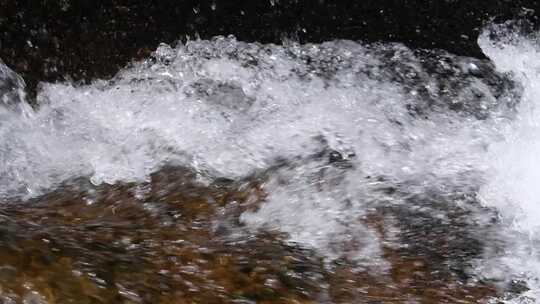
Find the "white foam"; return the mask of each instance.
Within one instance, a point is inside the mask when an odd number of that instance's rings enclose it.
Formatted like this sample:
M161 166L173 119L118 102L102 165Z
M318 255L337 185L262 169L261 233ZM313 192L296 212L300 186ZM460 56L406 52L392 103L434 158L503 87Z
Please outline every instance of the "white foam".
M437 78L422 66L423 60L402 45L380 45L364 46L348 41L336 41L318 45L292 45L280 46L241 43L231 38L218 38L211 41L193 41L175 48L162 44L151 59L122 70L112 81L95 81L92 85L44 84L38 95L39 109L29 116L0 108L0 198L29 197L36 196L71 178L87 176L96 184L143 180L166 163L186 165L209 179L218 176L241 178L257 171L264 171L278 163L277 159L287 159L290 166L275 171L264 187L270 195L259 211L242 215L242 219L251 228L277 229L290 235L292 241L315 248L331 258L346 256L359 261L381 264L378 235L361 221L367 210L379 202L399 199L388 197L376 190L381 182L374 182L374 177L383 177L386 184L406 186L411 195L433 189L444 192L454 188L471 187L484 177L482 173L492 163L485 161L487 148L499 134L499 120L506 120L510 112L492 93L483 79L471 76L467 69L478 69L479 61L445 54L437 65L455 74L461 87L453 87L445 77ZM349 162L351 169L330 168L324 159L314 159L313 155L324 149L356 154ZM479 119L469 111L451 111L450 103L491 110L492 118ZM472 101L473 92L484 96ZM444 57L453 62L455 66L446 65ZM417 114L410 107L420 107Z
M499 269L503 268L506 273L512 273L526 281L531 289L522 297L515 299L510 303L526 303L525 301L537 301L540 295L540 190L538 186L540 181L540 110L540 45L535 35L524 37L509 28L512 24L493 26L480 37L479 43L483 50L495 64L498 70L512 74L514 78L523 88L523 96L518 106L516 119L502 128L503 139L491 145L489 152L486 156L491 166L487 174L489 180L480 190L480 196L485 205L497 208L506 227L501 229L501 233L506 235L507 246L504 254L487 267ZM495 38L490 40L490 32Z
M439 161L446 162L451 154L471 155L469 139L474 136L475 122L471 120L466 129L453 125L450 115L431 121L416 121L409 116L405 107L412 99L399 84L371 79L362 73L368 64L377 65L379 60L362 46L351 42L333 42L323 47L315 45L283 47L241 43L223 37L212 42L204 41L192 42L173 50L167 46L160 46L157 63L143 62L123 71L111 82L98 81L88 86L74 87L70 84L44 84L38 98L41 104L38 111L26 119L4 111L2 127L2 186L0 194L4 196L21 188L37 193L71 177L90 175L94 183L144 179L165 161L184 162L198 169L234 177L245 175L255 169L263 169L277 157L285 158L310 154L321 147L311 137L323 135L336 150L343 137L359 151L359 161L367 169L394 176L410 170L420 173L434 169L428 162ZM335 65L338 71L330 80L321 77L299 58L299 54L313 52L317 55L322 50L335 53L350 61L348 66ZM446 166L438 166L438 170L461 170L461 162ZM249 64L250 58L256 58L257 64ZM237 108L235 103L243 103L243 107ZM409 145L408 149L399 148L405 144ZM172 61L168 65L160 61Z

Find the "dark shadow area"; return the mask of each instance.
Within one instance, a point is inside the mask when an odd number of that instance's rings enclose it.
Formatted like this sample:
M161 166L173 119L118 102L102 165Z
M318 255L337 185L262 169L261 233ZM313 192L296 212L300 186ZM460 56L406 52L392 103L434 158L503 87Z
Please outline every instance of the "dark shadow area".
M370 0L366 1L278 0L246 1L202 0L123 1L119 0L0 0L0 57L11 67L25 78L32 92L38 81L57 81L67 77L77 80L88 80L98 77L109 77L131 60L146 57L161 42L171 43L180 39L234 34L239 40L280 43L285 37L304 42L317 42L341 38L366 41L399 41L413 47L428 48L441 48L457 54L483 57L476 43L476 38L483 25L494 17L503 20L528 15L534 19L533 5L535 1L518 1L506 0L484 1L456 0L410 1Z

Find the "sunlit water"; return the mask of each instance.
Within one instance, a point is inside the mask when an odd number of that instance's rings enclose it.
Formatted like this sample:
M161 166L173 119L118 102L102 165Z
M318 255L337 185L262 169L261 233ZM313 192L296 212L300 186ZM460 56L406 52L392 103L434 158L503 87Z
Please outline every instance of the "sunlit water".
M512 300L518 303L539 298L540 286L540 191L536 184L540 174L540 119L537 101L540 96L540 47L534 37L520 37L502 28L497 28L481 36L479 43L490 61L460 57L440 51L415 51L398 44L364 45L348 41L301 45L286 42L283 46L239 42L232 38L217 38L210 41L192 41L173 48L162 43L150 59L132 64L109 81L96 80L91 85L41 84L35 111L25 103L22 80L5 66L0 66L2 100L0 106L0 200L7 202L34 198L57 188L63 182L80 177L88 178L93 184L148 181L150 174L167 165L186 166L195 172L200 183L210 183L217 180L239 180L260 177L266 196L259 209L244 212L240 218L246 233L264 230L286 233L289 242L315 250L330 264L335 259L346 258L362 269L385 272L389 267L381 252L381 235L368 223L370 211L375 209L398 208L424 212L444 223L451 222L451 213L444 208L465 208L473 213L466 218L482 240L482 256L471 260L467 271L472 277L500 282L524 281L531 290ZM389 216L387 233L400 234L399 219ZM437 207L413 202L434 197L446 207ZM411 246L387 234L394 246ZM470 200L480 202L485 208L467 206Z

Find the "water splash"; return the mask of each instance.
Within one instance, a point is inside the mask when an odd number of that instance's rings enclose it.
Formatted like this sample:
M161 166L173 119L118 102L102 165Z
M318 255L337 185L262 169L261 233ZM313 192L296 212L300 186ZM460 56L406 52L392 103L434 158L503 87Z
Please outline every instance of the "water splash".
M7 201L17 197L35 197L73 178L88 177L94 184L144 180L167 163L190 168L205 182L220 178L241 179L265 174L263 188L268 195L259 210L244 213L240 219L251 229L269 229L287 233L291 241L317 249L331 260L346 258L365 265L385 266L381 251L381 236L366 221L367 213L381 206L404 206L418 209L442 221L446 216L442 210L413 204L409 198L436 193L450 208L459 206L458 195L474 195L479 187L486 205L507 210L489 196L491 185L499 185L496 172L522 172L528 166L506 168L515 158L536 160L534 155L508 151L507 137L518 113L524 113L527 102L516 106L523 92L523 101L536 95L530 74L534 75L535 65L526 63L524 57L537 58L516 46L511 50L492 47L487 42L482 45L503 73L511 68L530 76L512 81L488 61L456 56L444 52L411 50L399 44L362 45L347 40L303 45L288 43L282 46L240 42L231 37L219 37L209 41L191 41L173 48L162 43L150 59L132 64L109 81L97 80L90 85L76 86L68 83L43 84L37 98L39 108L25 116L10 109L0 108L0 198ZM23 96L9 93L6 104L25 105ZM528 190L508 185L508 198ZM532 215L536 211L525 196L522 204ZM506 155L495 162L488 158L493 155ZM507 61L523 58L522 66ZM530 225L536 219L532 216L521 225ZM533 130L528 124L519 135ZM516 52L525 56L510 59ZM534 180L534 172L525 179Z
M93 85L76 87L69 84L45 84L37 97L39 108L32 118L24 120L16 115L6 117L2 129L2 161L1 195L15 194L23 188L35 194L68 178L89 175L95 183L123 180L144 180L148 174L166 162L175 162L190 166L202 174L237 178L267 168L280 159L308 156L326 147L313 138L323 137L329 147L338 151L349 149L356 150L358 164L368 174L392 176L397 179L407 179L409 175L430 173L444 175L467 171L476 155L472 150L482 149L482 122L471 114L477 105L491 111L499 106L496 89L466 70L469 59L454 58L459 66L445 67L466 85L453 91L452 101L444 101L442 83L423 69L421 61L409 50L399 45L366 47L348 41L339 41L318 45L304 45L278 46L240 43L232 38L218 38L212 41L192 41L175 49L162 44L152 58L122 71L111 81L95 81ZM459 111L446 111L457 103ZM472 93L477 100L467 100Z
M517 110L517 115L513 121L501 128L502 139L491 145L489 152L486 156L491 164L488 181L480 190L480 195L484 204L497 209L505 226L504 231L508 245L505 253L486 267L501 272L512 273L529 285L530 290L523 297L514 299L512 303L521 303L538 299L540 295L540 253L538 249L540 232L540 193L537 187L539 176L537 168L540 163L539 153L540 149L540 115L538 102L540 94L540 66L537 61L540 56L540 46L537 33L526 34L516 32L516 22L510 22L505 24L491 26L479 37L479 43L485 53L495 64L498 70L510 74L523 88L523 95Z

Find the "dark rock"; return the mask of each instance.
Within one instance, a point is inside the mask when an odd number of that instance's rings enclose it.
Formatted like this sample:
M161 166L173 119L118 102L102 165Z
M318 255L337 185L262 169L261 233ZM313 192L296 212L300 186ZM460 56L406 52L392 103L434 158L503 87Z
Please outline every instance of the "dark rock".
M334 151L330 151L328 156L329 158L329 163L341 162L345 160L341 153L337 151L333 150Z
M483 1L456 0L450 1L421 0L398 2L388 0L378 1L271 0L261 1L164 0L160 2L107 0L91 1L87 0L35 1L0 0L0 57L12 68L26 79L31 92L35 89L38 82L70 79L87 81L96 78L110 77L131 60L148 57L160 42L171 43L180 39L200 37L206 39L212 36L234 34L239 40L280 43L284 37L305 42L318 42L340 38L369 41L392 41L401 42L416 48L442 48L454 53L478 57L484 57L476 43L476 39L484 24L492 19L503 20L524 16L536 22L535 1L529 0L498 0L487 3Z

